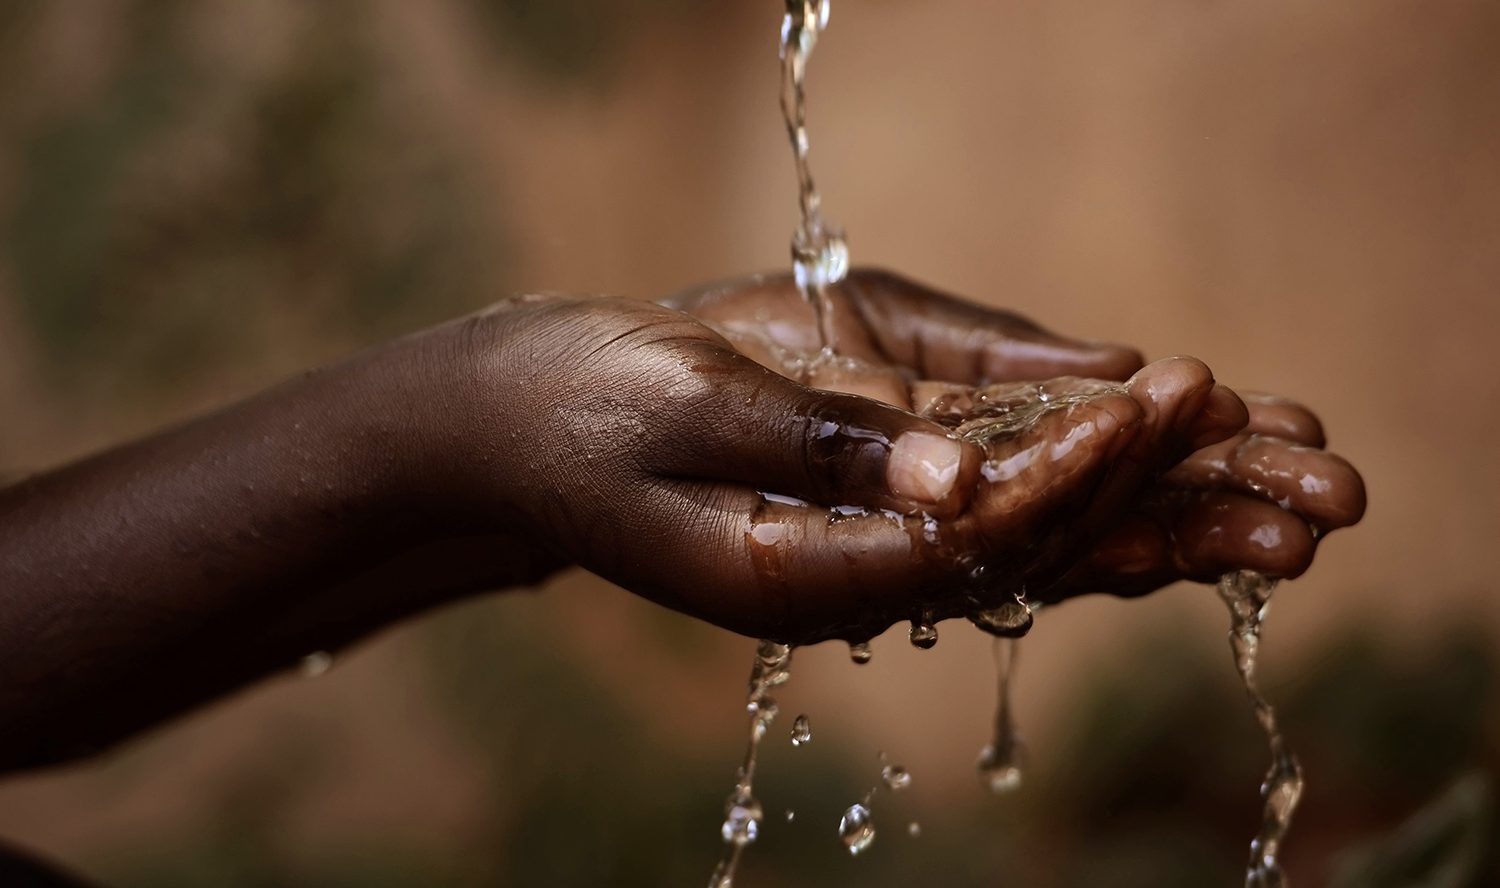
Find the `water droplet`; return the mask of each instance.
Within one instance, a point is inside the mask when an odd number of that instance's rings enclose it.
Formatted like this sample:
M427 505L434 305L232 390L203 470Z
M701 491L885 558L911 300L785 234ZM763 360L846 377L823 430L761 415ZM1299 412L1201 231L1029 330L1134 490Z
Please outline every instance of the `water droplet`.
M930 615L925 615L921 618L912 621L909 633L909 638L912 645L923 650L934 648L938 640L938 631L931 621Z
M726 802L725 819L721 829L721 835L725 843L733 845L744 845L752 843L758 838L759 829L763 818L763 812L759 801L747 793L736 793Z
M793 746L801 746L810 742L812 738L809 717L805 714L799 714L794 721L791 732L791 741Z
M970 621L989 634L1004 637L1019 637L1025 635L1030 629L1034 620L1032 609L1024 600L1018 597L1012 601L1004 603L994 608L974 611L969 614Z
M998 795L1013 792L1021 787L1023 780L1023 770L1011 751L1007 751L994 745L986 745L982 751L978 763L978 768L991 792Z
M311 678L323 675L332 668L334 661L333 655L326 651L316 651L301 658L297 667L300 675Z
M799 288L804 292L820 290L842 281L847 276L850 260L848 246L841 233L827 228L820 228L814 231L803 228L796 232L793 243L793 254L794 277Z
M841 818L839 826L839 837L851 855L858 855L869 847L875 837L875 830L870 811L864 804L856 803L848 808Z
M794 822L796 814L795 810L788 809L785 813L785 818L788 823Z
M869 642L861 642L850 645L849 650L851 660L856 664L863 665L869 662L873 655L873 651Z
M886 786L893 791L902 791L911 785L911 774L904 766L886 764L882 770L882 779Z
M913 821L908 824L907 830L909 835L914 838L921 836L921 826L919 822Z

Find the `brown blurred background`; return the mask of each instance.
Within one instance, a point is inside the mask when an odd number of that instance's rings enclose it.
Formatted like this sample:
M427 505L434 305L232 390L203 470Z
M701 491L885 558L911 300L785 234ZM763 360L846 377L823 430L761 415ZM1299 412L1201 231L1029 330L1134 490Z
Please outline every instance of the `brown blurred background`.
M1289 860L1299 885L1493 885L1496 659L1500 404L1500 6L1490 0L1051 3L1040 0L841 0L809 75L813 158L829 215L848 229L854 254L1072 333L1204 357L1224 382L1297 396L1320 410L1335 446L1366 473L1372 501L1365 524L1329 539L1311 573L1282 590L1269 625L1264 669L1311 779ZM42 469L253 391L290 373L521 289L560 289L656 297L698 280L783 265L795 211L793 173L776 110L778 3L671 0L370 0L310 4L283 0L12 0L0 6L0 473ZM750 642L657 609L587 576L567 575L539 595L493 596L400 627L342 657L326 677L276 679L89 765L0 783L0 836L116 885L701 885L717 857L719 808L739 757ZM1205 886L1238 884L1266 754L1232 676L1221 604L1202 587L1180 587L1139 602L1083 600L1044 614L1024 647L1018 706L1035 767L1022 793L998 800L981 792L972 767L994 704L989 642L956 623L924 654L892 632L860 670L832 645L801 651L781 709L811 713L816 742L801 751L773 743L762 786L770 817L745 885ZM852 862L833 838L838 814L876 779L880 749L914 771L911 792L876 798L877 844Z

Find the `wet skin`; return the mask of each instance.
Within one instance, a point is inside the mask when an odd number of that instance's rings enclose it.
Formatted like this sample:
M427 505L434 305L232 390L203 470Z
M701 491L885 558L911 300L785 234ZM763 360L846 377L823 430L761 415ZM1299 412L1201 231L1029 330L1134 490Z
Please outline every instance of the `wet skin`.
M405 616L478 591L532 585L565 566L580 565L660 603L741 633L798 642L867 636L926 607L938 618L1022 587L1034 598L1057 599L1094 591L1136 595L1181 578L1208 579L1237 566L1293 577L1307 568L1320 533L1358 521L1365 499L1358 473L1325 450L1317 418L1294 403L1230 392L1193 358L1142 363L1132 349L1061 339L1016 316L979 308L880 272L857 272L835 293L841 362L817 362L812 315L785 278L758 278L704 288L658 304L616 299L529 296L369 351L205 418L0 490L0 725L0 770L75 759L317 651L335 649ZM996 416L1001 432L973 432Z
M1001 433L985 437L980 478L966 477L957 494L959 512L931 525L807 506L762 505L751 523L777 525L777 532L756 528L748 544L762 567L741 592L745 601L761 601L770 623L744 628L780 637L815 628L814 636L862 640L903 618L956 616L1024 590L1031 600L1054 601L1093 592L1138 596L1184 578L1210 583L1227 570L1249 568L1283 578L1304 573L1323 534L1359 521L1366 505L1362 479L1345 460L1324 450L1322 425L1311 411L1289 400L1259 393L1238 394L1215 382L1207 366L1192 358L1170 358L1144 366L1131 348L1059 338L1016 315L985 310L882 271L857 271L834 294L840 354L853 360L819 363L812 315L785 277L768 277L700 290L669 301L716 327L738 350L782 374L824 388L856 392L908 409L972 436L1001 416ZM772 555L759 540L794 540ZM805 593L821 581L823 594Z

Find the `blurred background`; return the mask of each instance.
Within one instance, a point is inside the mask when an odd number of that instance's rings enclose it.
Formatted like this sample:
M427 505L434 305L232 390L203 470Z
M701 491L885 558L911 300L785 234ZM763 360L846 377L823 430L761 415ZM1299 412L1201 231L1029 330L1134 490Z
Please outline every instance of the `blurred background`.
M1459 887L1500 884L1494 861L1497 692L1500 376L1494 351L1500 313L1500 4L1488 1L1046 3L1037 0L841 0L810 69L812 158L830 217L847 227L856 261L885 265L1071 333L1204 357L1226 383L1281 392L1313 404L1371 487L1367 521L1327 541L1312 572L1281 590L1268 625L1262 669L1311 781L1287 855L1298 885ZM520 290L555 289L657 297L699 280L784 265L795 214L793 171L777 111L779 3L672 0L258 0L10 0L0 5L0 474L42 469L244 395L299 370ZM476 600L394 629L339 658L327 676L271 680L89 765L0 782L0 836L113 886L702 885L718 856L721 807L743 748L743 687L754 645L571 573L541 592ZM833 645L799 651L760 782L769 823L748 859L743 885L1196 886L1239 884L1267 754L1231 671L1223 606L1208 589L1182 586L1141 601L1081 600L1044 613L1023 648L1016 693L1033 769L1018 795L990 797L973 771L995 703L989 641L952 622L934 651L916 652L894 631L862 668ZM852 860L834 838L839 813L878 780L880 750L913 771L912 789L874 798L879 838ZM815 742L796 751L784 742L791 713L810 713Z

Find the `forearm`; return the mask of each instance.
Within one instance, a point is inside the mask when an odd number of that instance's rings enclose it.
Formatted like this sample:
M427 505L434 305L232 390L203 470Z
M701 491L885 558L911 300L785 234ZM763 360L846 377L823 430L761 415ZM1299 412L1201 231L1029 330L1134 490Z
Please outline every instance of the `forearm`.
M82 754L319 649L333 648L404 615L477 588L533 577L541 570L466 495L463 462L447 452L463 411L464 355L441 353L462 347L463 337L438 331L393 344L327 370L311 373L218 414L0 490L0 764L0 769L44 763Z

